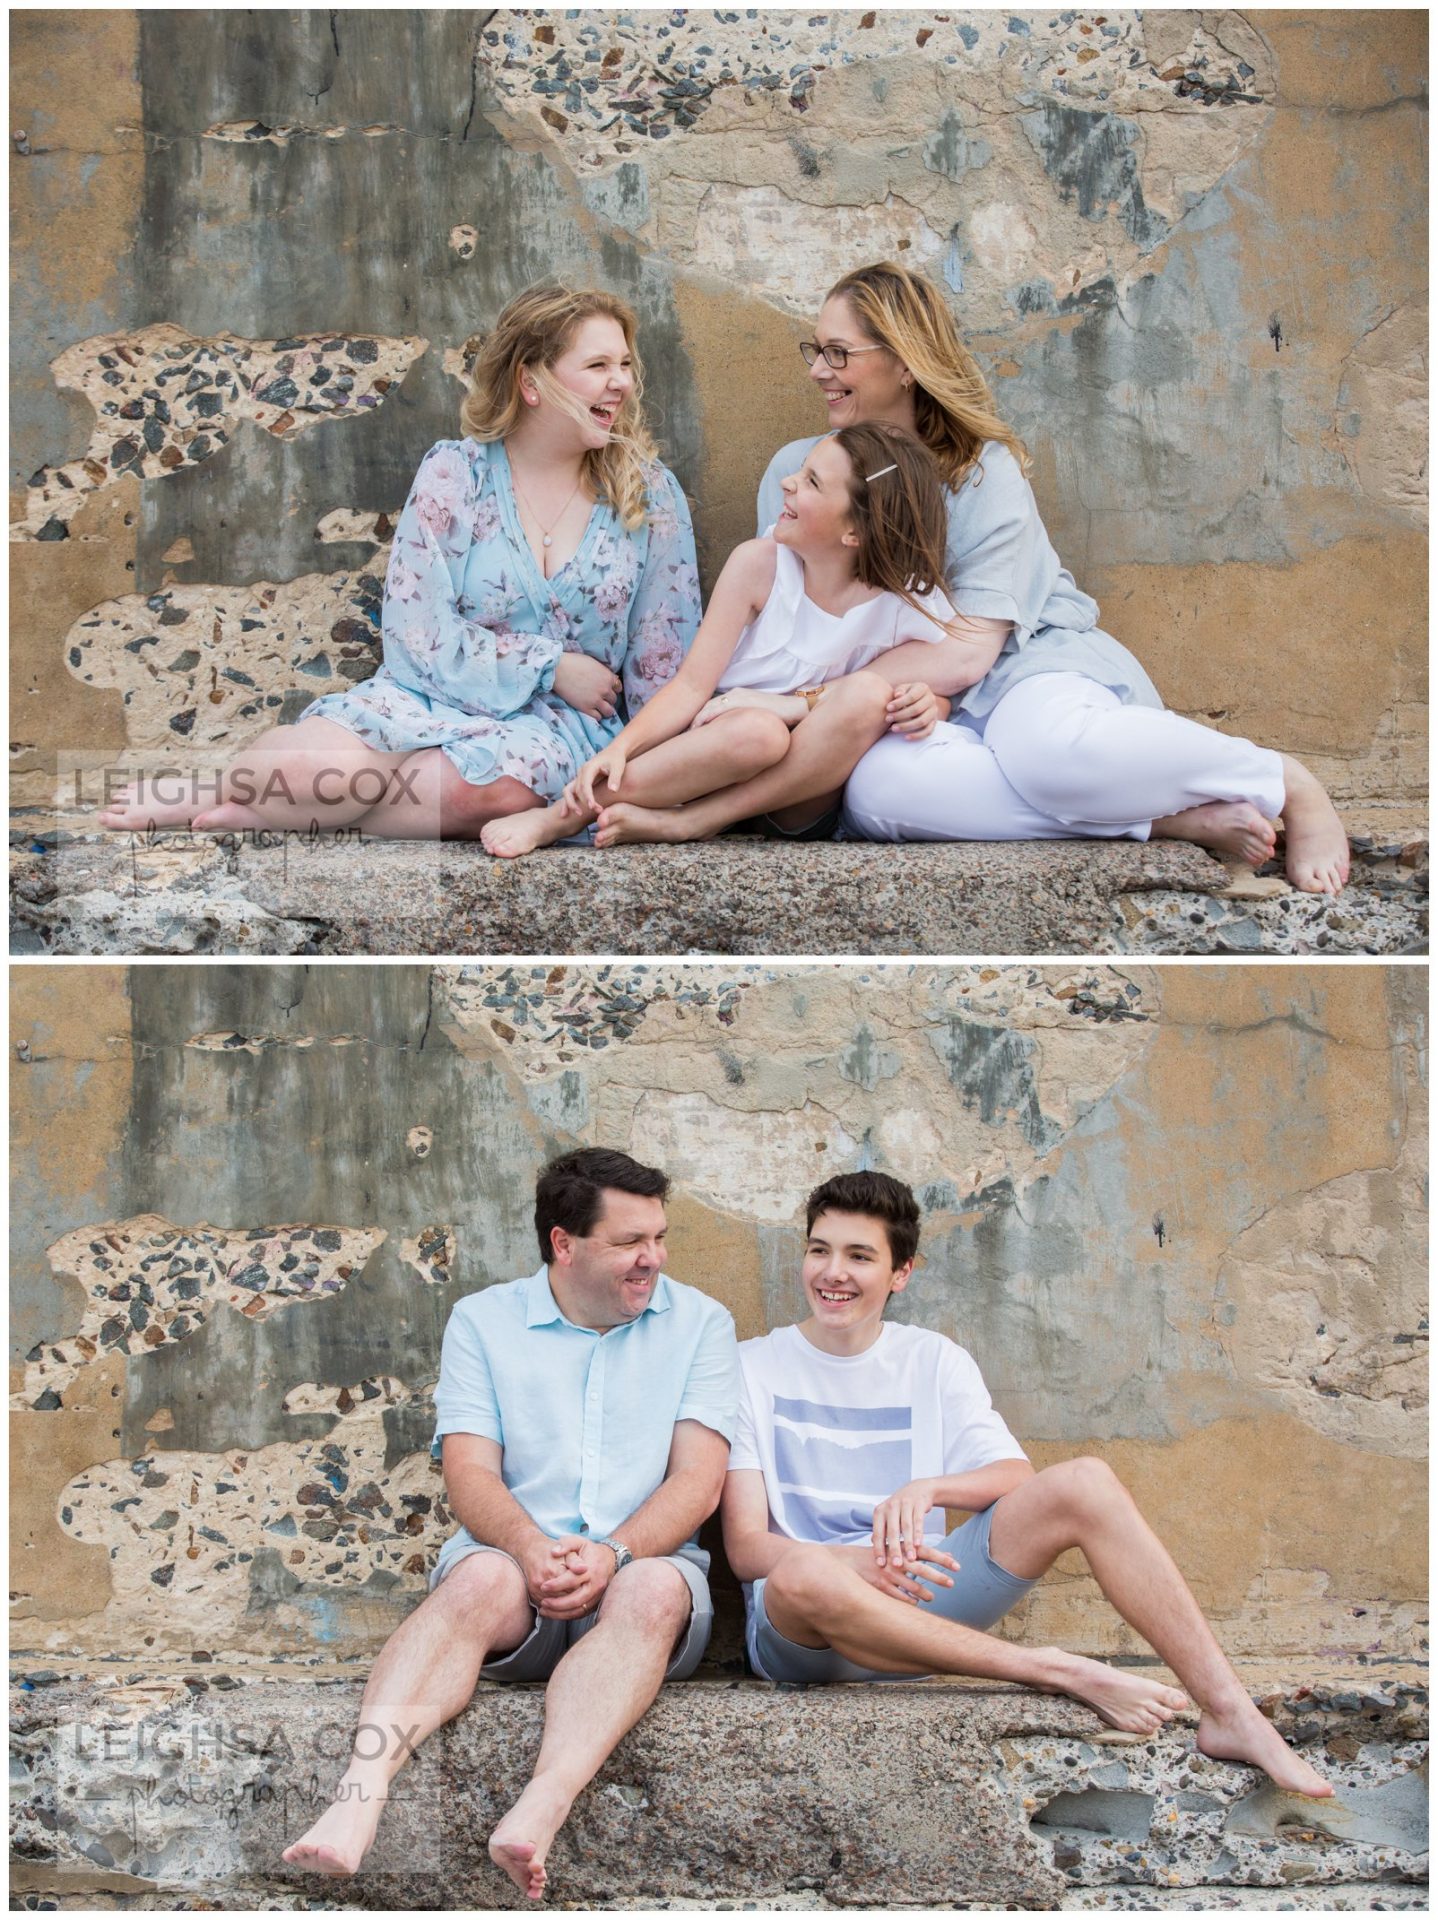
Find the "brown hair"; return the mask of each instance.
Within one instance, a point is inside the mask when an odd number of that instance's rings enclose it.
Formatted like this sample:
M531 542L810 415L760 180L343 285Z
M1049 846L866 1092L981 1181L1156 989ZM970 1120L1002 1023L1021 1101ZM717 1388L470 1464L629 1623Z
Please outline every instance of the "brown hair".
M594 316L613 319L622 329L632 362L633 388L618 414L605 447L585 451L582 473L592 492L608 501L628 530L643 523L647 500L646 466L658 458L642 412L642 371L636 345L636 315L624 301L603 291L539 285L522 292L507 304L478 350L460 415L461 433L483 443L506 439L524 414L520 378L526 372L545 398L580 420L589 416L547 372L570 346L581 322Z
M935 286L894 262L879 262L858 269L842 278L829 290L828 299L843 298L851 305L869 337L895 354L913 374L916 430L936 460L945 483L952 488L961 484L978 462L985 440L1007 446L1026 475L1031 465L1022 441L998 414L987 383L959 334L953 317Z
M831 436L850 462L849 497L858 545L854 571L862 583L895 593L911 605L944 584L948 517L938 467L927 449L909 433L887 424L869 423L840 429Z
M817 1216L829 1210L858 1214L877 1219L884 1224L893 1266L902 1267L914 1261L920 1239L920 1212L910 1186L889 1175L874 1171L859 1171L835 1176L816 1188L808 1197L806 1212L806 1230L811 1236Z

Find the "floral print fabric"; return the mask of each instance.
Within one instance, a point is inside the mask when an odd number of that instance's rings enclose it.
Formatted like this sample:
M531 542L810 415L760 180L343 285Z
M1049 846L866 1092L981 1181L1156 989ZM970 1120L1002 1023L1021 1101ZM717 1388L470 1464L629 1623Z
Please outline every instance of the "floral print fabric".
M606 501L596 502L579 549L552 579L546 581L521 527L505 447L468 440L440 442L425 456L398 524L388 567L383 614L383 665L372 679L313 702L304 714L337 722L376 750L399 753L439 746L468 783L481 786L507 775L552 801L584 762L617 735L624 716L596 720L573 709L551 692L555 667L563 652L585 652L620 674L630 715L674 675L698 628L701 602L688 504L674 476L656 462L646 473L649 508L645 523L630 534Z

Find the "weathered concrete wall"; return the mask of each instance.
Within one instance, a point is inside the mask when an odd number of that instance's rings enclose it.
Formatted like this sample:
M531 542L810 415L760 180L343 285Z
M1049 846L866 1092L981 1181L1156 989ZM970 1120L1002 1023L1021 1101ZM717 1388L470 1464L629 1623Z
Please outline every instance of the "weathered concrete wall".
M1418 969L811 966L22 968L13 981L13 1643L40 1658L364 1659L421 1592L426 1561L450 1525L427 1446L442 1324L458 1296L532 1268L531 1178L543 1157L570 1144L607 1141L664 1164L673 1173L671 1268L726 1301L745 1336L794 1318L803 1195L830 1171L877 1164L915 1182L927 1213L923 1267L894 1311L954 1335L978 1355L998 1404L1039 1463L1098 1449L1127 1477L1239 1658L1415 1658L1426 1626L1425 975ZM1107 1653L1139 1650L1075 1557L1045 1582L1009 1631Z
M1426 21L1422 13L586 13L338 12L22 14L14 36L13 763L21 802L44 803L57 755L227 748L314 695L369 671L389 523L425 445L454 428L465 344L524 283L558 274L615 286L639 307L654 420L697 507L707 571L750 529L754 485L774 446L821 423L794 346L839 271L881 253L913 261L946 287L1008 413L1035 449L1037 487L1059 548L1178 708L1306 753L1350 804L1411 803L1424 784Z

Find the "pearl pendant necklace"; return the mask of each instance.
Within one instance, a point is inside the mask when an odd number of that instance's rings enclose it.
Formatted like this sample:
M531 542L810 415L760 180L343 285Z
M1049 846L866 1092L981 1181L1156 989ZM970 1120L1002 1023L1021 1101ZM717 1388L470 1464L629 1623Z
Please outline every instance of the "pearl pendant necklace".
M551 548L553 543L552 531L546 528L528 497L521 488L511 460L510 465L510 475L517 497L528 509L540 529L542 546L546 550ZM584 477L582 468L579 478L550 527L557 527L578 493Z

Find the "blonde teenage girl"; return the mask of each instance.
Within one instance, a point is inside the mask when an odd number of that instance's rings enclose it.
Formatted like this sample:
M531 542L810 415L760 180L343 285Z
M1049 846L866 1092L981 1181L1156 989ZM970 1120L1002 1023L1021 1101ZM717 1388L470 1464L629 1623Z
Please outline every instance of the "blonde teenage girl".
M684 493L657 459L643 421L634 314L624 302L600 292L540 286L511 300L480 348L461 413L462 440L441 442L426 455L395 531L383 606L384 663L371 680L316 700L295 724L263 733L220 777L220 796L195 788L166 805L142 784L100 816L112 828L191 823L200 830L359 825L361 833L400 837L473 837L486 821L556 798L580 766L618 731L621 693L632 712L673 675L698 625L699 597L692 532Z

